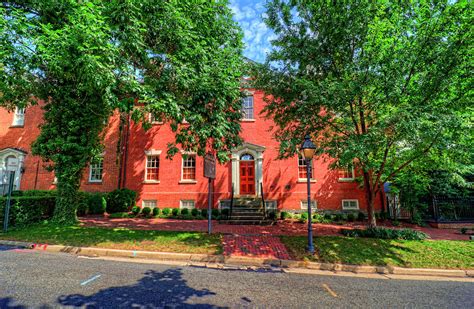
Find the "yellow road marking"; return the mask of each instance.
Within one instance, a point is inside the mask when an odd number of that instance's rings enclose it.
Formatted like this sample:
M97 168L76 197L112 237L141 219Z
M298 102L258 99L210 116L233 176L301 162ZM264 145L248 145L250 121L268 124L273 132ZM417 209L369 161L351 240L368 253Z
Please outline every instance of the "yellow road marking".
M321 285L326 289L328 293L332 295L333 297L337 297L337 294L326 284Z

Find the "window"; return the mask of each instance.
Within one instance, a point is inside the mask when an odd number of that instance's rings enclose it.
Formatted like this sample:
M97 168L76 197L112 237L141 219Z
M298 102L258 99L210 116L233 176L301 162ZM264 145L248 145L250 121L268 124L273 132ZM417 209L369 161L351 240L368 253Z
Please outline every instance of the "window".
M160 116L155 113L150 113L149 115L149 119L150 123L155 124L162 124L163 122Z
M25 108L22 108L16 107L14 114L12 126L23 126L24 124L24 122Z
M277 201L265 201L266 209L269 210L277 210Z
M254 119L254 105L253 96L249 96L242 99L242 107L243 119Z
M93 163L90 164L89 173L89 182L102 182L103 170L103 158L98 158L100 159L96 159Z
M196 156L194 155L189 154L187 155L183 155L182 162L182 180L195 180L196 178Z
M146 160L146 171L145 180L153 182L154 181L159 181L159 155L147 155Z
M180 207L181 209L185 208L190 209L194 209L195 207L195 201L193 200L181 200L180 203Z
M300 155L299 154L298 161L298 178L301 179L307 179L307 174L306 161L304 157ZM311 179L314 179L313 170L313 160L311 160L310 163L310 167L312 172L311 175L312 176Z
M350 181L354 180L354 172L353 167L349 167L345 168L341 168L337 169L339 182L340 181Z
M157 206L157 201L155 200L143 200L142 203L142 207L156 208Z
M344 199L346 200L342 200L342 209L345 210L355 210L359 209L359 204L357 199Z
M303 210L307 210L308 208L308 204L307 200L302 200L300 204L301 209ZM316 210L317 208L317 201L313 200L311 202L311 208L312 210Z

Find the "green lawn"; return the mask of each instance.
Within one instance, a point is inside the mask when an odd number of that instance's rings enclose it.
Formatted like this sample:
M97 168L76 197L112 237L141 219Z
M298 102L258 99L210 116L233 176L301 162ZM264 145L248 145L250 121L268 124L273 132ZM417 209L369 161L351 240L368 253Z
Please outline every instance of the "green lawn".
M75 226L56 226L48 224L42 224L28 227L23 229L12 229L6 234L0 232L0 239L11 240L61 245L108 248L114 249L137 250L191 253L218 254L222 252L221 239L221 235L208 235L204 233L188 232L150 231L121 228L110 229Z
M406 267L419 268L474 269L474 242L464 241L453 241L443 240L431 241L427 240L423 241L387 240L368 238L355 238L332 236L314 238L314 243L317 251L315 256L310 256L304 251L307 244L307 238L303 237L295 237L283 236L281 238L293 258L304 260L304 259L321 262L367 265L388 265Z

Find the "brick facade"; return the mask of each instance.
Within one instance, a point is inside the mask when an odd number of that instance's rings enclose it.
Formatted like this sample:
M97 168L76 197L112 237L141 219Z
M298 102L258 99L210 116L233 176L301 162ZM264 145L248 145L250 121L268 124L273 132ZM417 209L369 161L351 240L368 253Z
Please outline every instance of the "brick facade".
M148 131L144 131L140 124L131 123L127 136L127 125L120 131L120 118L117 112L112 116L104 133L105 150L103 168L103 179L101 183L88 183L89 168L85 169L81 188L86 191L110 191L121 186L135 190L138 194L137 204L141 206L143 200L156 201L159 208L172 207L179 207L182 200L193 200L199 209L207 206L207 179L203 177L203 158L196 157L196 181L182 181L182 159L184 155L179 152L172 160L166 159L167 144L175 138L168 124L155 124ZM256 90L253 94L254 110L254 120L242 120L242 130L241 135L244 141L244 145L232 153L230 162L217 166L217 176L214 183L214 207L218 207L219 201L229 199L231 194L233 183L236 194L240 190L239 183L240 179L239 162L241 156L245 154L253 155L255 162L255 193L260 194L259 183L262 183L265 200L277 202L278 209L301 210L301 201L306 200L306 182L298 179L298 160L296 156L290 159L278 160L278 144L274 139L270 130L274 124L260 115L264 106L263 94ZM37 105L26 109L23 127L11 127L14 115L0 108L0 149L15 148L26 151L20 189L54 189L53 174L45 170L43 161L31 154L30 145L39 133L38 126L41 122L42 113L41 106ZM364 191L353 181L340 181L337 171L328 169L329 161L322 158L314 161L314 180L311 184L312 199L317 200L317 209L342 210L342 200L357 200L360 209L364 211L366 207ZM159 154L159 182L145 182L145 174L147 153ZM381 210L382 199L379 195L376 200L376 209Z

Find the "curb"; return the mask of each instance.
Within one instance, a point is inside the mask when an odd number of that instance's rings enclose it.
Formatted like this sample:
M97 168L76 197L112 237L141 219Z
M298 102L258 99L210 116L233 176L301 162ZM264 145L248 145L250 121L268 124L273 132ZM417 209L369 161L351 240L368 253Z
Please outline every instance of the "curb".
M65 253L84 256L95 257L113 257L128 258L147 259L164 261L187 262L191 265L194 263L205 263L208 268L221 268L225 265L239 268L246 267L258 267L267 268L271 267L318 270L336 272L350 272L358 274L386 274L416 276L431 276L457 278L474 278L474 270L450 269L439 269L407 268L388 266L377 266L355 265L332 263L322 263L305 261L233 256L182 253L122 250L87 247L80 247L56 245L38 244L16 241L0 240L0 245L4 245L35 250L56 253Z

